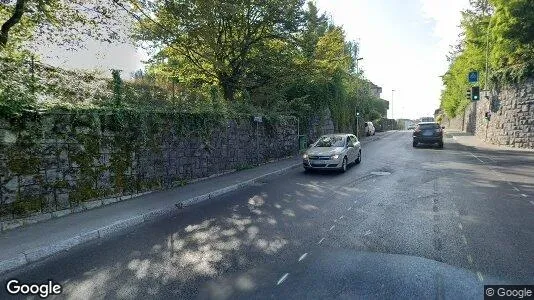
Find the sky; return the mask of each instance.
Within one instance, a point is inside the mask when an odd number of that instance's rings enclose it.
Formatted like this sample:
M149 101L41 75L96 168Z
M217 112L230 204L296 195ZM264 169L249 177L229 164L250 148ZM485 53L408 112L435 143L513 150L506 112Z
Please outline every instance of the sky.
M450 49L449 45L455 44L458 39L461 13L469 4L469 0L320 0L315 1L320 10L328 13L335 23L343 26L348 39L359 41L361 49L359 66L369 80L383 88L382 98L390 101L389 117L398 118L416 119L425 116L433 116L434 110L439 108L439 99L442 87L440 75L444 74L448 67L446 56Z
M459 34L460 12L468 6L469 0L314 0L321 12L326 12L335 24L343 26L348 40L359 41L361 49L359 66L369 80L383 88L382 98L390 101L389 117L414 119L426 116L432 116L435 109L439 108L439 99L442 87L440 76L446 72L448 65L446 57L451 45L456 43ZM121 69L126 76L143 67L142 61L147 58L143 51L131 45L120 44L114 45L103 44L89 41L85 49L73 53L51 48L43 52L43 60L48 63L68 68L100 69L108 73L110 68Z

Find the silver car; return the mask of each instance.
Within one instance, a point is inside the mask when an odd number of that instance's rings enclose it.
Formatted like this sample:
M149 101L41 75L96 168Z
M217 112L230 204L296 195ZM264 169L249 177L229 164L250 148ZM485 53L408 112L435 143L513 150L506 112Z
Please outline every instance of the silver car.
M308 150L303 155L303 166L305 170L318 169L336 169L345 172L347 169L348 165L353 163L357 164L361 162L361 145L356 136L352 134L331 134L321 136L316 142L312 144Z

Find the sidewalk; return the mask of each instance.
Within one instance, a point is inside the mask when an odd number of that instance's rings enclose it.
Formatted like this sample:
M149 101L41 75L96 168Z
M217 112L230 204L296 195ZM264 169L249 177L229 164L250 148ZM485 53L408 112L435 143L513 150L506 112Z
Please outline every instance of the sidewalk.
M203 180L182 187L169 190L155 192L126 201L120 202L90 210L61 217L0 233L0 273L8 271L86 242L104 237L119 231L179 210L176 204L186 206L206 200L238 189L268 177L282 174L301 165L300 157L296 157L273 162L254 168L226 174L221 176Z
M479 149L492 150L508 150L522 152L534 152L534 149L517 148L500 145L496 145L488 143L473 135L469 133L457 131L449 131L445 130L446 137L450 137L459 143L467 146L474 147Z
M136 198L65 216L17 228L0 233L0 274L66 250L83 243L105 237L139 224L179 211L179 207L195 204L255 183L273 176L283 174L294 168L301 166L301 158L300 156L269 163L253 168L202 180L178 188L150 193ZM362 138L362 145L374 141L394 133L395 131L378 133L374 136Z

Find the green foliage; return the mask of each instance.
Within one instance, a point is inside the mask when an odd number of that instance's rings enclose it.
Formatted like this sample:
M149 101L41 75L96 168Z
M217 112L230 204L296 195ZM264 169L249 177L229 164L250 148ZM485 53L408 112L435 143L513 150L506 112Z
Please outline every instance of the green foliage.
M102 41L110 41L125 37L121 32L121 16L112 0L101 0L97 1L89 0L82 1L78 0L71 1L55 0L6 0L0 6L0 27L4 27L0 32L0 52L18 51L20 47L31 48L36 48L42 43L59 45L69 49L74 49L80 47L86 37L95 38Z
M120 106L120 105L122 101L123 87L123 82L120 75L120 70L113 69L112 72L112 79L113 89L115 101L115 105Z
M470 9L464 11L461 24L463 31L462 40L450 57L451 63L448 71L443 78L445 88L442 93L441 100L441 106L449 117L454 117L462 112L470 101L466 97L466 92L470 86L467 80L468 73L473 70L478 70L480 74L479 84L484 87L487 81L488 88L518 82L534 74L534 2L527 0L472 0ZM488 62L488 78L486 78L486 58Z
M304 125L307 119L321 114L326 108L330 109L337 129L347 131L355 129L355 111L367 120L373 120L385 115L386 109L381 101L373 96L368 83L361 73L354 72L359 45L347 40L343 28L329 22L326 16L320 14L313 3L304 4L303 0L233 1L198 0L162 1L131 1L129 8L142 17L134 34L138 41L151 44L156 50L146 69L135 73L132 80L122 80L116 70L112 71L112 79L99 79L96 74L50 69L39 64L29 73L28 55L14 71L5 76L8 84L0 85L0 113L12 115L27 109L45 108L84 109L164 110L191 113L214 113L228 116L261 115L271 119L281 115L298 116ZM48 26L49 18L25 27L22 23L38 19L39 11L25 12L24 17L11 33L26 28L29 35L23 39L32 39L31 33L38 27L61 26L61 22ZM60 7L55 1L51 1L47 10L51 19L70 12L57 12ZM25 83L17 85L10 77ZM57 28L56 32L59 36L62 31Z
M151 10L157 22L145 15L136 32L139 41L152 43L159 51L153 58L147 73L158 81L179 81L181 86L200 94L201 102L210 106L220 105L238 113L269 115L291 114L305 120L329 108L339 130L354 130L356 109L367 119L375 119L385 114L383 102L372 97L366 81L354 72L358 49L358 44L346 40L343 28L330 23L325 15L319 15L317 8L310 2L304 7L301 0L283 1L276 0L262 1L250 1L236 0L223 2L210 0L188 0L184 1L154 1L152 5L139 3L133 6L138 10ZM190 97L184 107L195 107L198 97Z
M235 100L236 92L246 84L243 80L247 69L254 52L265 43L278 39L284 40L288 38L297 30L302 0L276 0L256 1L234 0L228 1L204 0L166 1L153 1L150 8L161 24L155 23L149 16L141 22L138 33L139 39L157 46L162 44L166 45L159 54L168 59L170 64L178 67L174 69L182 82L192 85L199 84L218 84L222 89L226 100ZM134 4L138 10L145 10L141 4Z
M534 2L529 0L492 0L491 2L495 7L495 11L492 17L491 35L492 37L492 48L491 59L492 65L496 68L503 68L534 61Z

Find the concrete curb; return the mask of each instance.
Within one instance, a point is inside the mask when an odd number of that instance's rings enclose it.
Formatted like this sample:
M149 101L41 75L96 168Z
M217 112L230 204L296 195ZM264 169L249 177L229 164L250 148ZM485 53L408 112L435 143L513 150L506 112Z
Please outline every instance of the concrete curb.
M178 211L177 204L181 203L182 207L190 206L245 187L268 178L281 175L301 165L300 162L287 167L273 172L268 173L246 181L223 188L173 204L163 208L150 211L141 215L126 219L117 221L109 225L65 239L56 244L44 246L22 252L11 258L0 261L0 274L2 274L61 252L66 251L73 247L96 239L105 238L148 221L152 221L172 213Z

